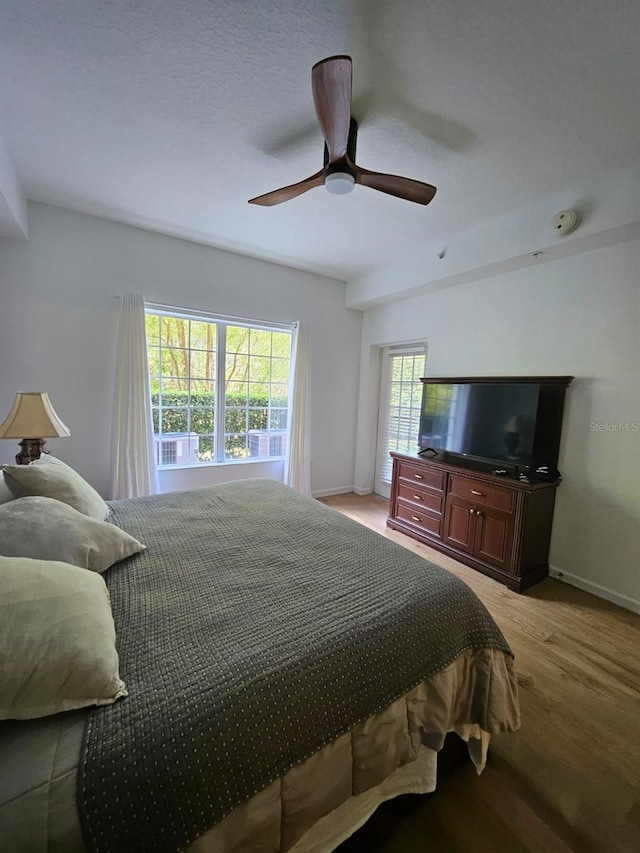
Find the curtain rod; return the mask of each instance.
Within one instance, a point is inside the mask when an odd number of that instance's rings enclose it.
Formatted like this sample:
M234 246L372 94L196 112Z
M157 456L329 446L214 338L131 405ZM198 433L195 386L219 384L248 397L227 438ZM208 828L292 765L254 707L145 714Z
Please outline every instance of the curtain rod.
M236 322L246 325L265 326L275 328L290 329L294 329L299 326L299 322L286 323L258 318L246 318L235 316L202 311L195 309L185 308L181 306L171 306L160 303L148 302L145 301L145 308L172 316L201 317L210 319L213 318L229 322ZM121 295L115 295L113 298L117 300L121 300Z

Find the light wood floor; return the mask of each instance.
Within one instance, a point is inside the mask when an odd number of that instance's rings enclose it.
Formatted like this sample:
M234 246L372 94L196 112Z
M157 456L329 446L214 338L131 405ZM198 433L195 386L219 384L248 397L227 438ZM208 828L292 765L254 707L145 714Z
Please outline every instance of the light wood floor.
M461 770L428 801L407 815L395 816L381 839L368 849L391 853L425 853L451 851L482 853L593 851L611 853L640 851L640 617L556 580L548 579L521 596L500 584L386 526L387 502L377 497L348 494L322 499L325 503L459 576L476 592L503 631L516 656L523 726L518 732L500 735L492 739L492 762L479 778L469 765Z

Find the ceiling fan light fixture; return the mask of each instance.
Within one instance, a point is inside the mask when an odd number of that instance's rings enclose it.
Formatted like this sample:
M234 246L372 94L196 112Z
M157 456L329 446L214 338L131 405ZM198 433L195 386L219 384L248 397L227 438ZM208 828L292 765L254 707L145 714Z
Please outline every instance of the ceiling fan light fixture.
M326 188L330 193L340 195L349 193L353 190L355 183L355 177L348 172L343 172L337 171L327 175L324 182Z

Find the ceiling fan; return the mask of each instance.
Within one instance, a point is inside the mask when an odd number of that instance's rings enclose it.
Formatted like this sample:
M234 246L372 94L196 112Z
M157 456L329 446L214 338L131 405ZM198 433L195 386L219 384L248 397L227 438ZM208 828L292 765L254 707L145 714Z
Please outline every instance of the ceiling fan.
M435 187L417 180L368 170L355 163L358 125L351 115L352 73L352 58L343 54L321 60L312 67L312 89L317 118L325 140L323 168L306 179L249 200L251 204L270 206L287 201L323 184L331 193L342 194L350 192L357 183L399 198L425 205L432 200L436 192Z

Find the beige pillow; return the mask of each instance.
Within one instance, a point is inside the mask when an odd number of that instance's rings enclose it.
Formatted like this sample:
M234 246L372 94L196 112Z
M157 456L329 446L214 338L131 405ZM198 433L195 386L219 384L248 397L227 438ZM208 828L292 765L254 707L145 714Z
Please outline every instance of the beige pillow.
M109 515L109 508L98 492L73 469L57 458L46 454L27 465L3 465L7 484L16 496L36 495L54 498L71 506L80 512L91 517L103 520Z
M144 550L146 546L113 524L88 517L61 501L46 497L29 496L20 498L0 506L0 555L8 557L27 557L36 559L60 561L101 573L118 561Z
M103 578L98 574L62 563L28 559L0 557L0 719L29 719L87 706L110 704L128 693L119 675L114 626L108 592Z

